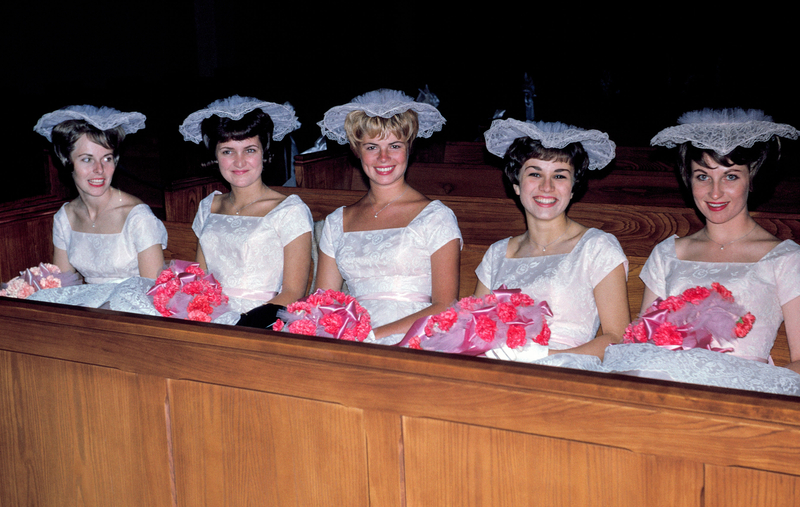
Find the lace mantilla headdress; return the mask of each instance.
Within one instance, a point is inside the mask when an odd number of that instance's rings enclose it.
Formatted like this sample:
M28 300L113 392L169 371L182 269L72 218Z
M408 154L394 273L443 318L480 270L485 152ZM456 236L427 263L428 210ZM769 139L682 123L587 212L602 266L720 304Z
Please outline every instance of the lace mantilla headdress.
M145 127L146 116L138 112L121 112L115 109L107 107L97 107L89 105L75 105L66 107L44 115L40 118L33 129L51 141L52 129L57 125L68 120L83 120L100 130L105 131L120 126L124 129L126 134L131 134Z
M347 115L353 111L362 111L371 117L389 118L397 114L405 112L410 109L417 113L419 126L417 137L427 138L431 136L433 132L440 131L446 121L436 107L430 104L416 101L398 90L380 89L356 97L350 103L329 109L318 124L321 128L323 135L343 145L348 143L344 126Z
M198 144L203 141L201 126L203 120L212 116L224 117L238 120L248 113L256 109L260 109L270 116L274 126L273 133L273 140L278 141L282 140L284 136L300 127L300 124L291 105L287 103L283 105L271 102L262 101L254 98L235 95L227 98L218 100L210 104L206 108L190 114L179 128L179 132L183 135L184 139Z
M771 117L758 110L745 110L736 108L718 110L706 109L685 113L678 120L678 125L663 130L650 140L651 145L662 145L670 148L688 142L697 148L711 150L722 156L727 155L737 147L751 148L756 142L767 142L775 135L797 140L798 132L794 127L786 124L774 123Z
M595 130L585 130L559 122L535 122L507 119L505 120L494 120L489 130L484 133L487 150L498 157L504 157L509 147L517 138L526 137L540 141L545 148L561 149L572 143L581 143L589 158L589 164L588 169L603 169L615 156L615 143L609 139L608 134Z

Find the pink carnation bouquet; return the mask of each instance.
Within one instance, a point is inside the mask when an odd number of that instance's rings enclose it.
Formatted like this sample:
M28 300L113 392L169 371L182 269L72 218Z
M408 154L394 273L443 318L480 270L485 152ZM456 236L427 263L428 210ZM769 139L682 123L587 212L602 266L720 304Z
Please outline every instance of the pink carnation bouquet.
M154 306L163 316L204 322L209 322L228 310L228 298L222 291L222 287L212 274L206 274L198 263L179 260L173 260L167 268L161 272L155 282L154 286L147 291L147 295L152 296Z
M38 290L63 287L74 285L78 285L81 283L80 276L77 272L66 273L62 273L56 265L47 263L41 263L37 266L32 267L20 272L20 275L10 280L6 283L0 284L0 296L24 299L28 297Z
M305 335L339 339L353 341L363 341L372 332L369 313L351 296L338 291L318 289L316 292L287 306L286 310L281 310L277 313L279 318L273 326L273 330Z
M442 313L421 318L414 323L399 345L411 348L477 356L504 345L514 349L524 346L530 340L540 345L549 345L550 331L546 318L554 316L546 301L536 302L518 289L509 289L502 287L481 298L471 296L463 298L452 307Z
M734 341L747 335L755 322L755 317L736 303L730 291L716 281L710 288L700 286L687 289L682 294L664 299L658 297L643 314L626 328L622 343L650 343L673 350L686 350L694 348L702 348L719 352L731 352Z

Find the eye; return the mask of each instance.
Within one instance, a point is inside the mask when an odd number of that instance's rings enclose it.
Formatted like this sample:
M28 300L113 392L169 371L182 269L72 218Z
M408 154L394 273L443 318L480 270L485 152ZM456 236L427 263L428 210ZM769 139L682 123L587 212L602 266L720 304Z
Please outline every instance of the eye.
M740 178L739 177L739 176L735 174L729 174L725 176L728 181L734 181Z
M708 177L706 174L698 173L700 174L696 174L695 178L699 181L705 181L709 178Z

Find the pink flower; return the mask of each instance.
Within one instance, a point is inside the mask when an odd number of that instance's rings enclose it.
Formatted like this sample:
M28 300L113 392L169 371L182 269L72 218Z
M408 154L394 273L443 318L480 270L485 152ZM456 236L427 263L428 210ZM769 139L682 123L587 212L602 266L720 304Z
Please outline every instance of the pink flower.
M528 295L524 293L520 292L521 293L516 293L512 294L510 299L512 304L515 306L531 306L535 304L535 300Z
M483 304L483 299L471 296L467 296L458 301L458 305L460 309L467 311L474 311L475 309Z
M735 326L735 335L740 338L746 336L752 328L755 321L755 317L749 312L738 320Z
M718 293L722 296L724 300L732 302L734 301L734 297L730 291L722 285L716 282L712 282L712 290Z
M201 310L194 310L189 312L188 311L187 319L190 320L204 322L210 322L211 318L209 314Z
M671 312L674 312L684 307L686 303L682 297L675 296L671 296L666 299L658 303L657 308L661 310L667 309Z
M519 325L514 324L508 327L506 342L507 346L513 349L521 346L525 344L526 340L526 333L524 327Z
M301 319L291 322L287 327L289 332L297 334L312 336L316 335L316 324L308 320Z
M281 331L284 327L284 323L281 319L277 319L275 323L273 324L272 329L272 330L277 331Z
M417 336L413 336L415 337L412 337L408 344L409 348L421 350L421 341L419 337Z
M711 292L708 288L700 286L688 289L681 294L682 298L687 302L694 304L698 304L709 296Z
M630 324L626 329L623 336L623 343L645 343L647 340L647 336L645 324L643 321L638 324Z
M541 332L532 340L536 343L542 345L549 345L549 340L551 336L551 331L546 321L543 321L543 326Z
M654 343L659 346L672 345L682 345L683 341L683 338L675 325L668 322L664 322L659 327L654 334L652 338Z
M475 325L475 332L481 339L487 342L494 340L496 331L496 322L486 315L482 315L477 318Z
M456 322L458 318L458 314L453 308L449 308L449 309L435 316L433 320L435 320L441 330L446 332L451 329Z
M497 313L498 317L502 322L506 323L515 319L517 316L516 306L511 303L499 303L497 306Z
M337 333L344 323L344 319L341 315L334 313L330 313L320 318L320 323L324 328L325 332L334 335Z

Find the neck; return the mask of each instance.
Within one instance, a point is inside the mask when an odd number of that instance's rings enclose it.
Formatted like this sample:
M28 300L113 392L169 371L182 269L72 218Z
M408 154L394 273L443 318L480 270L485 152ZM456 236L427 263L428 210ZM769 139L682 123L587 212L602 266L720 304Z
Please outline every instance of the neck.
M402 196L409 188L404 181L400 181L395 184L386 187L382 186L379 187L374 185L370 187L369 192L373 202L377 205L392 201Z
M546 221L534 219L528 221L528 229L527 233L528 241L540 246L545 245L558 239L565 234L571 224L571 220L567 218L565 214L563 214L552 220Z
M236 205L243 205L258 199L263 195L267 189L266 185L259 181L247 187L231 187L231 193L229 194L229 198L232 203Z
M735 240L747 234L754 229L757 224L748 213L740 215L733 220L720 224L706 222L706 232L709 238L714 242L723 244L729 241Z

